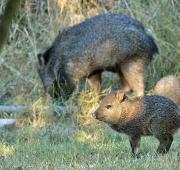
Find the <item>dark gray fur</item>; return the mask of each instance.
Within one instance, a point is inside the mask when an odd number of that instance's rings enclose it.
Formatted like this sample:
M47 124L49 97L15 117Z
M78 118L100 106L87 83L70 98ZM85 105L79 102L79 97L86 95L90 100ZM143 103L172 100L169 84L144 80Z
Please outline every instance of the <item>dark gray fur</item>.
M150 62L154 54L158 52L157 46L153 38L145 30L142 24L138 21L128 16L108 13L90 18L81 23L66 29L59 33L56 39L50 48L43 54L38 55L39 63L38 70L46 92L52 94L52 88L54 94L58 96L63 94L68 95L72 93L77 83L83 79L88 78L91 87L100 92L101 74L104 70L116 72L120 75L123 87L126 92L132 89L140 96L144 94L144 66Z

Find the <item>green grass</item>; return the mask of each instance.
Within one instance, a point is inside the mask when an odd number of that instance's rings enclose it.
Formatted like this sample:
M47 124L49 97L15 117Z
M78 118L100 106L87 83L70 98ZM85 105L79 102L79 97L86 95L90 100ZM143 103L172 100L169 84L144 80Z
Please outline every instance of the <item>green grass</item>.
M29 169L129 169L170 169L178 169L180 159L178 151L180 145L176 137L170 151L167 155L155 155L155 149L157 148L158 144L157 140L149 137L145 138L142 138L141 145L141 158L137 159L131 158L130 149L128 138L126 136L117 134L105 125L102 126L96 125L97 129L90 127L76 129L68 127L64 127L61 125L53 125L48 128L26 128L9 131L3 131L0 136L0 139L3 141L0 145L5 145L4 151L10 147L13 152L1 157L0 165L1 169L12 169L16 168Z
M158 144L157 140L151 137L146 138L142 138L141 147L141 159L135 159L131 157L128 137L118 134L102 123L99 124L91 118L91 114L95 109L97 105L97 96L92 92L87 91L86 84L84 85L80 94L78 90L68 101L56 101L55 104L63 104L69 106L78 105L77 109L69 108L67 112L63 113L54 113L49 110L38 110L34 109L32 113L26 113L22 115L14 114L0 113L0 117L12 117L17 119L17 128L10 130L0 129L0 169L95 169L139 169L153 169L168 170L178 169L180 162L180 146L179 137L175 137L173 144L169 153L163 156L154 154ZM27 8L22 8L11 28L9 38L7 43L0 54L0 104L18 104L33 105L35 109L37 105L52 105L52 100L44 100L42 84L36 71L37 58L36 57L39 52L43 52L52 42L56 36L59 30L79 22L92 14L91 9L101 12L106 12L106 9L94 0L88 2L84 0L84 6L80 5L80 0L68 2L64 0L59 1L66 6L59 13L59 8L50 1L42 0L40 3L41 10L33 11L32 15L26 11ZM148 0L150 1L136 0L131 1L123 0L118 0L117 4L111 8L110 12L121 13L131 15L139 20L144 24L146 28L155 38L159 47L160 52L147 68L146 81L146 92L152 90L157 81L162 77L169 74L175 74L180 75L180 41L179 37L180 33L180 2L177 0ZM107 92L109 87L119 88L119 81L116 75L108 73L103 74L103 87ZM0 7L0 14L3 10L5 0L2 0ZM25 7L27 7L32 0L29 0Z

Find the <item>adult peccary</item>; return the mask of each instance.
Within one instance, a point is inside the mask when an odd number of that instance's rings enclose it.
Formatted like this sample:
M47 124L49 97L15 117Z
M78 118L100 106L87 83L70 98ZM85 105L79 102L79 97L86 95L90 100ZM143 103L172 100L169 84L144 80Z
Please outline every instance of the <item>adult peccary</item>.
M164 96L169 98L175 102L176 104L180 105L180 76L171 75L167 75L169 76L166 76L159 80L155 86L154 90L154 94Z
M38 71L44 86L46 92L50 93L53 96L60 96L63 94L66 96L72 93L77 83L81 80L87 78L91 87L100 92L101 80L101 74L104 70L109 71L116 72L120 75L124 91L129 91L132 89L140 96L144 94L144 67L149 63L153 56L158 50L153 38L145 32L143 25L138 21L128 16L108 13L90 18L81 23L66 29L60 32L53 44L44 54L39 54L38 57L39 62Z
M145 135L150 136L154 136L158 139L160 143L157 152L162 154L168 152L173 141L173 135L180 127L180 116L178 108L176 104L171 100L162 96L148 96L140 97L132 99L128 98L123 91L117 91L105 97L100 104L99 108L94 112L93 116L97 119L106 123L113 129L121 133L126 133L129 137L130 143L132 150L133 156L137 156L139 152L140 142L140 138Z

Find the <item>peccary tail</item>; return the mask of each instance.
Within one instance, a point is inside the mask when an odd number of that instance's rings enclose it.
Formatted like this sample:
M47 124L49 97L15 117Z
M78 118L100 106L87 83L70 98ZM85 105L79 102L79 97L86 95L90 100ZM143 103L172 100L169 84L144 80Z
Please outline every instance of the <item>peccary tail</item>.
M151 60L154 54L158 54L159 52L157 44L155 42L154 38L150 35L148 35L148 39L151 51L151 58L150 58Z

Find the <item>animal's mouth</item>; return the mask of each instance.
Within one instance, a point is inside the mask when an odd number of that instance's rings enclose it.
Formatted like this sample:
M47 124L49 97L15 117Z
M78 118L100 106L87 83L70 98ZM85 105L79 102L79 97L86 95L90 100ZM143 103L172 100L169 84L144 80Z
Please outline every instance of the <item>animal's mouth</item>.
M92 113L92 116L96 119L100 121L103 121L105 117L101 115L98 114L98 111L94 111L96 112Z
M104 121L104 117L100 117L96 118L96 119L100 121Z
M105 117L104 116L100 116L96 115L96 117L93 117L96 119L100 121L104 121Z

